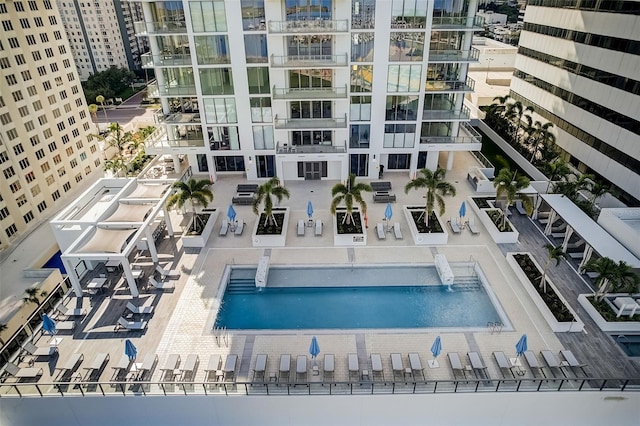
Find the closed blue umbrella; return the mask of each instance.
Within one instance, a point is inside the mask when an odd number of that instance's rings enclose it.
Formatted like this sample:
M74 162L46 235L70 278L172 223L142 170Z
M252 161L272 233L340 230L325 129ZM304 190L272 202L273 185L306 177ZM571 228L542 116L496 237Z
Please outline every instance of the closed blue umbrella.
M234 205L230 205L227 212L227 216L230 222L234 222L234 221L236 217L236 212L233 206Z
M465 217L466 213L466 205L465 201L463 201L460 207L459 211L459 215L461 218Z
M137 355L137 349L129 339L126 339L125 344L125 354L129 359L130 360L135 360L135 359Z
M521 356L528 349L527 338L526 334L523 334L515 346L517 354L517 356Z
M312 218L314 211L313 206L311 201L309 201L307 207L307 214L310 220Z
M320 353L320 349L319 345L315 336L313 336L311 342L309 349L309 352L313 360L315 365L315 360L319 353Z
M42 327L43 331L50 334L51 335L55 334L56 328L55 322L46 314L43 314L42 317L43 322Z
M389 227L389 222L392 217L393 214L391 204L389 203L388 202L385 211L385 217L387 224L387 230Z
M439 367L436 359L439 354L441 353L442 349L441 337L437 336L433 343L431 347L431 351L434 358L433 360L429 362L430 367L433 368Z

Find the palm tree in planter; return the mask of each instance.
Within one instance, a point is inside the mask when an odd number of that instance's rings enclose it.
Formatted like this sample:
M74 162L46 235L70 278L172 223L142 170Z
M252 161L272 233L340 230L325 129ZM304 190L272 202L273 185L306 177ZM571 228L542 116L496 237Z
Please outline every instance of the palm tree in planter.
M447 171L443 169L438 167L435 172L428 169L420 169L420 175L406 184L404 190L406 194L412 189L426 189L426 197L425 208L417 220L418 221L424 216L425 225L429 228L429 218L434 211L436 201L438 205L438 213L441 217L445 212L444 196L456 196L456 190L454 185L443 180Z
M599 274L596 284L598 288L595 295L595 301L602 301L607 293L609 293L609 286L612 292L616 292L620 291L632 293L637 291L640 284L640 277L634 272L632 267L623 261L616 262L608 257L601 257L603 258L593 259L583 266L583 270Z
M342 222L344 224L350 225L354 222L353 215L353 210L354 202L359 203L363 215L366 215L367 211L367 205L362 196L362 192L372 192L372 187L368 184L360 182L356 183L356 175L352 173L349 176L346 184L340 183L334 185L331 192L333 199L330 208L330 212L335 216L337 207L344 201L346 209L346 213Z
M533 208L533 203L531 198L519 192L521 191L529 186L530 180L525 176L518 176L517 171L513 172L507 168L502 168L495 178L493 184L496 189L496 197L499 198L504 197L505 198L501 229L502 230L506 229L506 219L509 207L517 200L523 201L521 202L528 215L532 214Z
M35 287L31 287L25 290L26 296L22 299L25 304L33 303L40 306L41 302L40 297L44 298L49 294L45 291L39 289Z
M212 203L214 197L212 192L209 188L211 184L208 179L196 180L192 178L186 182L180 181L175 182L172 187L176 191L167 199L167 208L172 209L173 207L182 208L188 201L191 205L192 209L192 217L188 229L193 229L194 234L200 234L204 229L205 223L200 216L196 212L196 204L202 205L205 209L211 201Z
M276 216L273 212L273 196L277 199L279 204L284 197L289 198L290 196L288 189L280 185L280 181L278 177L273 177L265 183L259 186L254 199L252 206L254 213L259 216L259 208L261 204L264 204L263 210L265 217L264 226L277 226Z
M548 257L544 268L539 287L543 290L545 294L547 289L546 284L546 275L552 261L555 260L557 267L562 259L567 257L567 254L562 250L562 245L554 246L550 244L546 244L544 246L547 250Z

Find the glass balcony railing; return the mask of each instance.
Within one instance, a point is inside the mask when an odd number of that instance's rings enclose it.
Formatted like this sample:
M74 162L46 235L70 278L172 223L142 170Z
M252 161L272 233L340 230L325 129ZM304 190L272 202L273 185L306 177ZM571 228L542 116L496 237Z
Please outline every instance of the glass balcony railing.
M311 145L292 145L279 143L277 146L277 154L299 154L322 153L346 153L346 142L339 144L333 144L330 142L323 142L323 143Z
M149 22L139 21L134 23L134 29L136 36L152 35L159 34L165 34L186 33L187 31L185 21L171 21Z
M286 119L275 117L275 127L278 129L318 129L341 128L345 128L347 124L346 115L340 118L288 118Z
M151 83L147 85L147 97L150 98L159 98L160 95L158 85L157 83Z
M201 124L201 118L199 113L181 113L181 112L169 114L165 114L161 111L159 111L154 114L154 121L159 124L163 123L170 124Z
M167 132L166 128L162 127L153 132L145 141L145 149L150 153L154 153L163 149L170 148L193 147L205 147L205 143L202 132L197 130L193 131L185 132L183 137L179 132L176 136L171 135L172 132Z
M269 33L279 34L294 33L333 33L348 32L348 20L325 20L317 19L315 20L305 20L283 21L269 21L268 26Z
M168 85L157 85L157 90L158 96L196 96L196 86L188 84L170 84Z
M324 87L302 88L278 88L274 86L272 93L274 99L306 100L307 99L328 99L347 98L347 87Z
M348 66L348 57L346 53L341 55L291 55L281 56L271 55L271 65L274 67L290 67L294 68L301 67L325 67Z
M464 106L459 109L433 110L423 110L423 121L451 121L470 120L470 112L468 108Z
M434 17L432 23L432 29L437 30L456 30L479 31L483 31L484 21L484 17L476 16L472 18L468 17Z
M475 85L475 81L468 77L465 82L457 81L427 80L425 86L425 91L432 93L442 93L461 92L459 93L473 92Z
M192 64L191 55L187 54L173 54L153 55L149 53L146 53L140 56L142 68L149 68L167 66L183 66Z
M452 62L479 62L479 52L476 48L472 48L468 51L454 50L430 50L429 55L429 62L443 62L447 63Z

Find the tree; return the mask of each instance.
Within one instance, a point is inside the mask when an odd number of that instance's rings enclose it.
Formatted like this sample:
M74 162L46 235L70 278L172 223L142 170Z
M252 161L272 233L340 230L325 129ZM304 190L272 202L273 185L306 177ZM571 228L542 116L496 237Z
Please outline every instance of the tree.
M95 121L97 121L97 115L98 107L97 105L92 103L93 104L88 105L88 109L94 120Z
M505 197L504 209L502 221L502 228L506 227L506 219L509 207L517 200L521 200L523 206L529 215L530 215L533 210L533 204L531 198L519 192L521 191L529 186L530 181L526 176L517 176L517 171L513 172L507 168L503 168L494 179L493 185L496 189L496 194L497 198Z
M611 287L611 291L616 292L621 291L631 293L637 292L640 281L640 277L634 272L632 267L623 261L616 262L608 257L603 257L590 260L582 269L599 274L596 284L598 288L595 295L595 300L599 301L603 300L606 294L609 293L609 287Z
M259 206L264 203L263 209L265 216L265 225L276 225L275 215L273 213L273 196L277 199L279 204L284 197L289 198L291 193L283 186L281 186L279 178L274 176L265 183L259 186L252 204L254 214L259 215Z
M35 287L31 287L27 289L26 288L25 292L27 296L23 297L22 301L26 304L33 303L39 306L41 302L40 297L45 298L48 293Z
M116 148L117 151L116 158L105 161L104 166L104 170L111 170L115 176L119 176L120 172L126 168L126 163L124 160L124 150L129 147L132 142L133 138L132 132L124 132L122 126L118 123L111 123L109 126L109 132L106 137L99 135L91 135L91 137L97 137L98 139L106 141L107 145Z
M535 121L532 129L532 133L529 139L529 149L532 154L530 160L531 164L536 160L538 153L547 146L555 144L556 138L554 134L549 130L554 125L550 122L543 124L539 121Z
M412 189L426 189L426 196L425 209L423 213L425 217L425 224L428 226L429 217L434 210L436 201L439 209L439 216L443 216L445 209L444 196L456 196L456 189L452 184L443 180L447 171L438 167L435 172L428 169L422 169L419 171L421 175L406 184L404 190L406 194Z
M591 195L590 204L592 208L595 204L598 198L599 198L610 192L611 186L600 181L595 181L588 190Z
M99 95L95 97L96 101L96 102L100 103L102 107L103 112L105 116L105 120L108 120L106 110L104 107L105 98L103 95Z
M205 209L211 201L212 203L214 197L212 192L209 187L211 185L210 181L206 179L200 180L196 180L192 178L186 182L180 181L175 182L172 187L176 191L167 199L167 208L170 209L174 207L181 208L188 202L192 205L192 221L190 225L196 233L201 232L204 225L201 218L196 213L196 204L201 204Z
M568 164L564 159L560 157L556 157L556 159L550 162L543 163L543 173L548 177L549 181L546 192L549 192L549 189L552 182L557 181L563 179L567 180L568 176L572 174L571 170Z
M520 101L515 101L507 106L506 115L514 121L512 132L512 137L515 143L519 143L522 126L522 122L523 118L527 112L533 112L534 108L530 106L525 107ZM528 115L528 123L532 119Z
M550 264L554 259L557 267L562 259L567 257L567 254L562 250L562 245L554 246L550 244L546 244L544 246L547 250L548 257L544 268L539 287L543 290L543 293L546 293L546 275L548 271Z
M346 214L343 220L343 223L351 224L353 221L353 210L354 202L359 204L364 215L367 213L367 205L362 196L361 192L371 192L372 188L369 184L363 183L356 183L356 175L352 173L349 176L346 184L340 183L333 186L331 194L333 198L330 209L331 213L335 215L337 206L341 204L343 200L346 207Z

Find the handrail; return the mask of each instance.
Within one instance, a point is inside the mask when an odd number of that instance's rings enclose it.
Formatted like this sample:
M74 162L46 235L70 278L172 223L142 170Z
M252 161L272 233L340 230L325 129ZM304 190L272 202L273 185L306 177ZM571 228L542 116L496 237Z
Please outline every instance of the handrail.
M162 395L166 396L179 395L297 395L301 394L316 395L393 394L464 393L576 391L617 391L640 392L640 378L524 378L489 379L428 380L378 381L367 380L355 381L287 382L225 381L221 382L141 381L122 381L94 382L81 380L64 382L30 383L0 383L0 398L15 397L31 397L58 396L62 397L83 396L110 396L114 395L149 396Z

